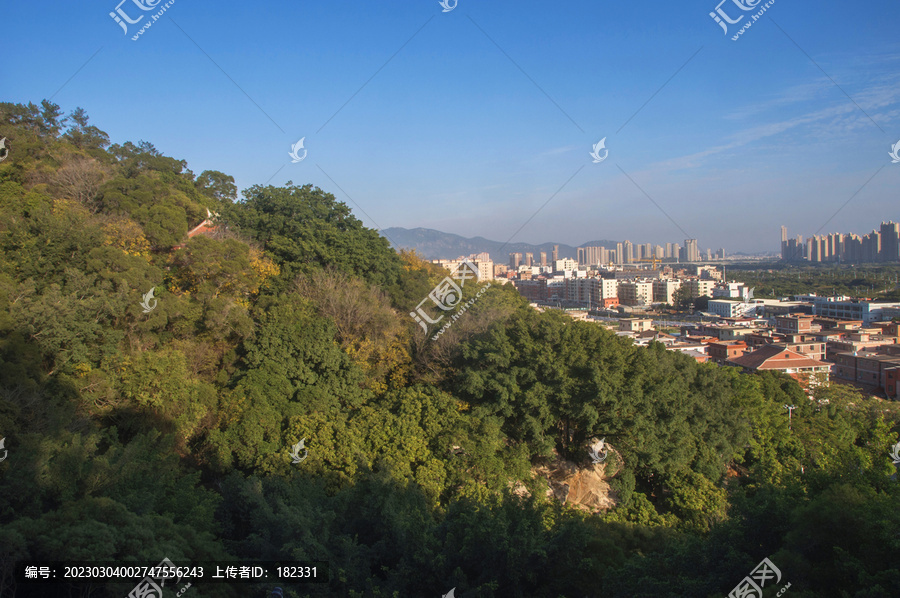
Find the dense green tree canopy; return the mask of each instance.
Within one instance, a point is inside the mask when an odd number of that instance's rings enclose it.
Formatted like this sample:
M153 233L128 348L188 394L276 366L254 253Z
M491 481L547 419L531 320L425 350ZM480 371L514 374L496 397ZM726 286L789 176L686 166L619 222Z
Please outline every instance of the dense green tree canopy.
M0 166L0 435L7 455L0 463L0 596L125 596L136 584L105 580L48 587L16 582L13 565L29 560L159 563L165 557L184 564L213 560L328 561L327 584L280 583L285 596L440 596L455 588L459 597L724 596L766 556L781 569L793 597L900 596L900 485L889 453L900 427L898 404L865 397L852 388L832 384L817 387L811 399L792 377L768 373L751 375L694 360L655 343L642 348L592 323L574 321L561 313L537 313L509 286L473 282L464 293L485 292L446 332L423 331L408 314L448 272L410 252L397 252L332 195L311 185L253 186L239 198L232 176L209 169L196 178L185 161L163 155L148 141L115 143L78 107L68 115L48 100L39 105L0 103L0 129L12 150ZM559 457L578 474L593 471L586 448L591 438L605 438L610 449L606 477L615 507L594 514L554 499L536 469ZM275 584L195 584L186 596L264 596ZM213 230L187 239L187 232L208 218ZM796 405L790 422L784 404Z

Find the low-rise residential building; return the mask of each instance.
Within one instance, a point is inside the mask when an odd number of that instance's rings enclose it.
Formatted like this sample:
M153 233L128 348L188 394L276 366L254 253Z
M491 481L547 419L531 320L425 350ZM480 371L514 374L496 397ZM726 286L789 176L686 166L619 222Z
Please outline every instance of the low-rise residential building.
M699 351L691 349L683 350L682 353L691 357L698 363L705 363L710 360L709 356Z
M883 346L897 343L897 337L885 336L878 334L873 334L868 332L856 331L844 335L839 339L826 341L826 359L832 359L832 356L844 352L848 352L873 351Z
M685 339L677 337L674 342L666 345L667 350L677 351L687 355L693 358L700 363L704 363L710 360L708 353L708 344Z
M809 334L820 331L821 327L813 324L814 316L797 314L791 315L781 315L775 317L775 332L782 334Z
M781 371L797 379L802 385L807 386L815 384L818 378L823 382L827 381L832 367L830 363L814 360L798 352L776 345L768 345L749 353L729 359L726 363L741 367L748 371L767 370Z
M797 352L817 361L821 361L825 359L826 355L826 343L816 340L800 340L794 341L787 340L787 341L774 343L775 344Z
M892 372L889 380L888 371L900 367L900 355L893 355L870 352L842 352L832 356L835 363L835 376L842 379L882 389L890 396L895 396L896 390L896 373Z
M673 336L663 332L660 332L651 328L645 331L637 333L634 338L635 345L643 346L647 346L653 341L659 342L667 347L675 343L677 339Z
M815 317L812 322L813 325L818 325L821 332L839 331L844 332L861 328L864 323L860 320L840 320L832 318L819 317Z
M896 337L900 336L900 322L875 322L871 325L875 328L879 329L881 335L885 337Z
M769 345L776 342L781 338L774 335L768 330L761 330L759 331L744 335L742 339L747 345L749 350L754 350L762 346Z
M895 399L900 398L900 366L887 368L885 371L886 384L885 385L884 390L888 398Z
M652 326L652 319L636 318L624 318L619 320L618 330L624 332L633 332L637 333L651 330Z
M695 326L681 326L681 332L683 336L711 336L720 341L737 340L742 340L743 336L755 332L755 329L745 326L723 325L717 324L703 324Z
M722 364L731 359L742 355L747 351L748 345L743 341L721 341L708 344L708 354L711 360L717 363Z

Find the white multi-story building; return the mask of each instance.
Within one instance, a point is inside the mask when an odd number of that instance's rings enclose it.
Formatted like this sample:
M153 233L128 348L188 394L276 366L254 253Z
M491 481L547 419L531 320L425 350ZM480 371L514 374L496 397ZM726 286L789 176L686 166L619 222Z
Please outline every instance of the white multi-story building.
M653 281L653 302L663 303L671 305L673 304L673 294L682 284L682 280L678 279L664 279Z
M725 299L739 299L746 301L753 298L753 289L748 287L742 283L733 281L726 283L719 283L713 290L712 298L716 299L720 298Z
M432 262L440 265L451 272L455 272L463 262L467 259L477 267L478 271L479 281L490 281L494 279L494 263L490 260L475 260L468 258L459 258L454 260L438 259L440 260L432 260ZM478 256L486 256L489 254L483 253Z
M601 246L590 246L586 247L580 248L577 249L579 265L590 266L605 264L609 263L609 253L607 249Z
M618 299L620 304L631 306L638 306L650 304L653 298L653 281L631 280L621 280L618 286Z
M855 320L861 320L866 324L877 321L890 320L890 316L897 313L900 303L876 303L860 300L837 301L828 300L824 301L817 301L813 304L815 315L822 317Z
M562 258L564 259L559 259L554 262L555 271L575 270L578 266L577 262L570 258Z
M706 311L725 318L738 318L747 315L755 314L757 305L746 302L723 299L712 299L708 302L708 306Z
M598 279L600 283L600 293L601 299L603 299L605 303L609 303L609 301L614 299L618 302L618 287L619 281L614 278L611 279L603 278L602 279Z
M687 279L683 284L687 285L689 296L693 299L705 296L711 297L713 289L717 282L713 280L695 279Z

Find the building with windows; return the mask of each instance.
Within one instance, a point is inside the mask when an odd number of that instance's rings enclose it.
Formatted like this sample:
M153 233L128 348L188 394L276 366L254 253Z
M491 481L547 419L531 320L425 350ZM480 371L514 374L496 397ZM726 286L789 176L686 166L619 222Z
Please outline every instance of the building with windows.
M884 317L900 309L900 303L875 303L864 300L851 299L847 300L834 300L819 298L824 300L814 302L814 314L821 317L850 320L860 320L866 325L872 322L890 320L892 317Z
M900 367L900 355L893 355L870 352L844 352L835 354L832 359L835 363L835 375L839 378L865 385L881 388L888 392L888 386L893 386L892 390L896 390L896 384L889 384L889 371ZM896 374L890 374L891 379Z
M488 259L486 260L473 259L473 257L477 258L479 256L471 256L468 258L460 258L453 260L447 260L443 259L437 260L432 260L432 263L438 264L451 272L456 272L460 265L467 260L478 269L478 281L490 281L494 279L494 263ZM478 254L481 255L488 255L486 254Z
M782 334L809 334L820 331L822 327L813 324L814 316L797 314L791 315L781 315L775 317L775 332Z
M653 283L650 281L636 280L621 280L618 286L618 298L620 304L630 306L642 306L651 304L653 296Z
M623 318L618 321L618 330L622 332L634 332L638 333L651 330L652 326L652 319L632 318Z
M673 305L673 295L677 289L681 287L682 281L679 279L662 279L660 280L654 280L652 289L653 295L653 302Z
M686 286L689 296L693 299L705 296L711 297L716 284L716 280L706 280L693 278L691 279L687 279L682 283Z
M706 311L724 318L740 318L751 313L755 314L756 308L756 304L746 302L723 299L711 299L708 303Z
M536 279L534 280L518 280L513 283L518 292L527 299L532 302L542 302L548 300L547 287L547 279Z
M712 361L723 364L730 359L743 355L748 349L747 343L741 340L736 341L724 341L712 342L707 345L707 353Z
M712 297L715 299L739 299L744 301L748 301L753 298L753 288L748 287L743 283L733 281L731 282L722 282L713 289Z
M626 240L622 243L623 259L620 263L631 264L634 260L634 256L633 245L630 241Z
M683 249L684 261L691 262L695 262L700 261L700 253L697 239L685 239L685 245Z
M579 266L574 259L568 258L555 260L553 265L556 272L560 272L568 270L574 270Z
M727 364L741 367L748 371L769 370L779 371L790 375L807 387L816 383L816 378L820 378L822 382L827 382L832 368L832 364L812 359L795 351L775 345L768 345L746 354L731 358L725 362Z
M891 222L882 222L880 229L881 243L881 261L897 263L900 259L900 224Z
M603 307L613 307L619 305L618 294L618 287L619 281L614 278L610 279L602 278L598 280L600 287L600 295Z

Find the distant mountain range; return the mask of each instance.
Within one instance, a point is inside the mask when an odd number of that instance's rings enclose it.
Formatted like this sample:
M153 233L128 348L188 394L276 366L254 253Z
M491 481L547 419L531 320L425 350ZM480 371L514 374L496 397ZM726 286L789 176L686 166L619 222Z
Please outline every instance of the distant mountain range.
M545 251L550 261L554 244L559 246L559 259L568 258L577 259L577 247L551 242L536 245L525 243L512 243L506 244L481 237L469 238L436 230L423 228L408 229L397 227L382 229L381 234L387 238L395 249L413 249L426 259L450 259L485 252L489 253L494 263L509 263L509 253L517 252L524 253L533 253L535 262L540 261L540 252ZM578 247L593 246L602 246L615 249L617 242L608 240L598 240L585 243Z

